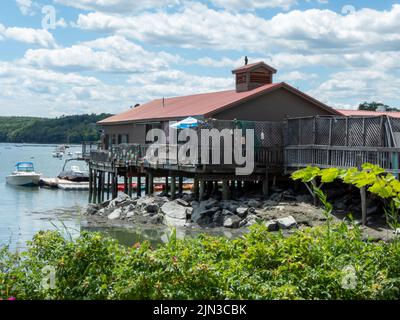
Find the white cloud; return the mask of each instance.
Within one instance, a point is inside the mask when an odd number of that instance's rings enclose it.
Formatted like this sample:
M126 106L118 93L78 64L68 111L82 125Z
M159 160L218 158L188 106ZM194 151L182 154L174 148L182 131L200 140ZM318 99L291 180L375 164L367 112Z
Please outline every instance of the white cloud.
M36 4L31 0L16 0L16 3L20 11L23 15L33 15L35 14L35 10Z
M42 29L25 28L17 27L10 27L8 28L0 24L0 37L25 43L30 44L36 45L44 47L55 47L56 43L51 33L46 30Z
M26 52L22 61L27 64L38 66L42 68L59 68L83 70L92 70L104 72L111 72L138 73L149 72L165 68L171 63L179 58L164 52L152 52L144 50L141 46L127 40L123 37L119 36L111 36L106 38L100 38L96 40L85 42L65 48L51 49L38 49L34 50L30 49Z
M148 9L161 8L165 8L179 4L182 0L116 0L54 0L55 2L63 5L85 10L97 11L102 12L124 13L131 12L136 12Z
M364 101L383 101L390 104L396 100L398 105L398 93L400 86L400 79L397 73L389 73L379 70L352 70L350 71L343 71L335 73L326 81L322 83L316 88L308 92L313 96L334 106L343 108L351 105L355 106Z
M289 72L281 74L278 75L279 80L284 82L295 81L299 81L314 80L318 78L318 75L315 73L308 73L297 71L293 71Z
M239 11L255 10L259 9L272 8L281 8L285 10L289 10L292 6L297 4L297 0L271 0L267 1L263 0L210 0L214 5L218 7L230 10Z
M390 11L380 11L369 9L364 9L348 15L341 15L330 10L313 9L304 11L296 10L285 13L280 13L268 20L251 13L236 13L214 10L201 3L188 2L177 11L170 13L160 11L143 13L135 16L122 16L96 12L79 15L76 25L83 29L118 33L134 39L154 44L176 45L186 48L203 48L243 50L255 53L268 52L276 52L280 50L294 50L304 53L341 51L342 52L354 52L379 47L383 50L397 50L400 35L398 31L400 27L400 5L393 5Z

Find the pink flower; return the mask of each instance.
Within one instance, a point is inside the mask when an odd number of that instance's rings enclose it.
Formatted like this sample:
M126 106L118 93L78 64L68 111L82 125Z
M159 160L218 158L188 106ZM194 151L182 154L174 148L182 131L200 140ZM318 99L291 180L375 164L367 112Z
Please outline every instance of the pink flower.
M16 298L12 296L7 299L11 301L12 300L16 300Z

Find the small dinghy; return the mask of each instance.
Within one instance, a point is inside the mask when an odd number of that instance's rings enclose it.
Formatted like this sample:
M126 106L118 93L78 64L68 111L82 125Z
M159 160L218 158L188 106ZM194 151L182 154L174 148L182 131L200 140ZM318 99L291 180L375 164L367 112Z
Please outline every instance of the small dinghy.
M19 162L15 165L15 169L12 173L12 174L6 177L6 182L11 185L18 186L35 186L39 185L41 174L35 172L33 163L31 162Z

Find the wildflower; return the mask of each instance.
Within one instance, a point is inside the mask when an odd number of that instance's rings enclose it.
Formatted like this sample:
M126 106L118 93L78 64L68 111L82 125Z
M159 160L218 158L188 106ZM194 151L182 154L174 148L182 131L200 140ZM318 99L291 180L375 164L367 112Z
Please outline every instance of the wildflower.
M10 301L16 300L16 298L12 296L7 299Z

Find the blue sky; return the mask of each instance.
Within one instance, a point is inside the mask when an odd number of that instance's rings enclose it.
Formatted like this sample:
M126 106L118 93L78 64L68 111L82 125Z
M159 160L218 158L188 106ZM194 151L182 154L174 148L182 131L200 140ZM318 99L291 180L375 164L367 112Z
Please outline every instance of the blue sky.
M284 81L336 108L355 108L363 101L378 101L400 108L398 94L400 87L399 73L400 63L400 4L395 1L273 0L210 0L206 1L164 0L2 0L0 4L0 115L28 115L53 117L65 114L96 112L119 112L135 104L158 98L204 92L234 89L232 69L242 64L246 54L251 62L262 60L279 70L274 81ZM54 10L54 23L43 25L48 19L42 8Z

